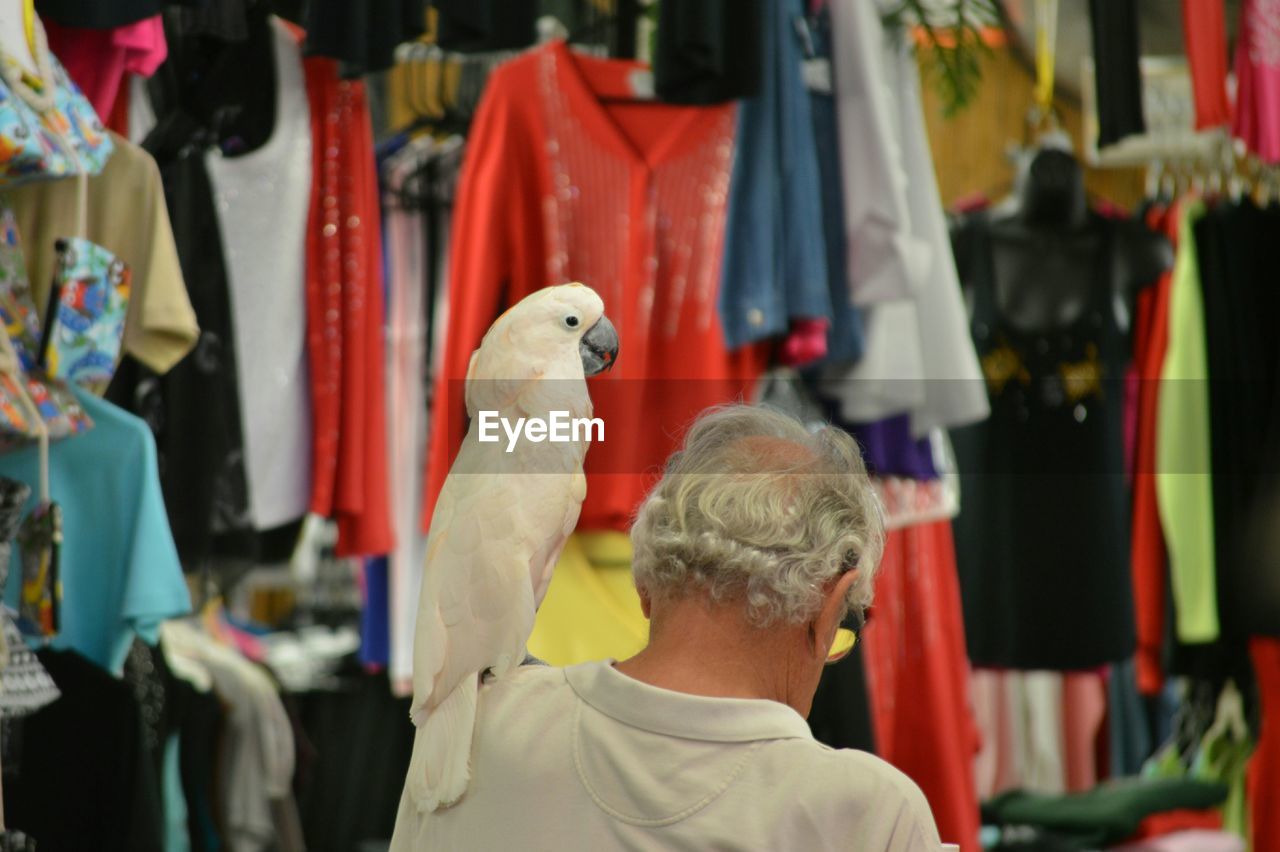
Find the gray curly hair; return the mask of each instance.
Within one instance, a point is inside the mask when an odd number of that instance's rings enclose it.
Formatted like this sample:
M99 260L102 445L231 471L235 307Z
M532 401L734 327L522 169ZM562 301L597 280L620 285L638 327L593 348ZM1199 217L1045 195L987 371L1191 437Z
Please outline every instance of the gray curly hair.
M673 599L701 590L716 601L744 600L749 621L760 628L778 622L801 624L818 613L828 581L854 566L860 571L846 599L850 607L865 609L871 602L873 577L883 549L883 513L854 438L830 425L811 432L802 422L783 412L759 406L729 405L705 411L689 429L682 448L670 457L664 476L642 503L631 531L636 588L654 599Z

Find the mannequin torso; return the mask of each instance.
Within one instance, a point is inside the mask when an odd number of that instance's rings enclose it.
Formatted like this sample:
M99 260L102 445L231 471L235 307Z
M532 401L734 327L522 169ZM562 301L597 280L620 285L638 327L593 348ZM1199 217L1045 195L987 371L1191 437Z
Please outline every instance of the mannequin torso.
M1107 220L1089 211L1080 166L1068 152L1048 148L1037 154L1021 187L1017 212L991 221L990 230L995 302L1001 314L1014 326L1027 332L1049 332L1063 329L1078 320L1097 295L1096 288L1107 287L1116 325L1127 331L1134 294L1172 264L1172 252L1166 240L1129 220Z

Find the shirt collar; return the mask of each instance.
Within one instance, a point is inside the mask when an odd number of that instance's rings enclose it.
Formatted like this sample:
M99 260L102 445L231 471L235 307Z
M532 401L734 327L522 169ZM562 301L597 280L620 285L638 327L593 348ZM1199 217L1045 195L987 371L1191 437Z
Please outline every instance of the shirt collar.
M609 660L586 663L565 669L566 679L579 698L596 710L618 721L636 728L670 736L714 742L739 742L791 738L813 739L805 719L791 707L771 700L698 696L664 689L641 682L617 671Z

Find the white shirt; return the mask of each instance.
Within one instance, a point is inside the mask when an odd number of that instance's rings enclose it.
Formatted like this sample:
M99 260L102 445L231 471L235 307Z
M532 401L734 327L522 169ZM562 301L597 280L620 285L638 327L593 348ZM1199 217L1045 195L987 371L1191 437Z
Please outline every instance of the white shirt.
M971 337L936 179L921 103L918 66L903 32L885 32L876 5L862 0L836 0L832 5L838 122L848 238L851 299L865 307L865 353L857 365L833 365L823 372L822 392L839 401L842 419L851 422L871 422L909 412L913 436L923 438L932 430L978 422L990 414L985 385Z
M256 529L267 530L304 517L311 497L311 407L306 336L306 241L312 177L311 120L300 46L280 19L271 18L276 74L276 116L271 137L260 147L241 156L225 157L215 150L207 153L206 162L216 201L229 284L251 521Z
M618 672L608 661L561 669L530 665L481 688L473 747L471 788L457 805L419 816L407 794L402 799L391 850L397 852L432 850L825 850L931 850L940 848L937 830L923 795L913 781L880 759L864 752L831 749L814 741L805 720L789 706L768 700L701 697L652 687Z

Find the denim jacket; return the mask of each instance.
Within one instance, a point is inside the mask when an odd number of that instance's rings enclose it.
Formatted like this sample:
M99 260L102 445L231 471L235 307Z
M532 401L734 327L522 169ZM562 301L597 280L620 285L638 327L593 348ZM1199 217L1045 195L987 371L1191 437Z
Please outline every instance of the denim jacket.
M738 114L738 130L726 224L719 307L727 346L731 348L786 334L794 317L833 319L823 222L823 200L810 101L802 75L802 0L766 0L762 49L763 72L759 96L742 101Z

